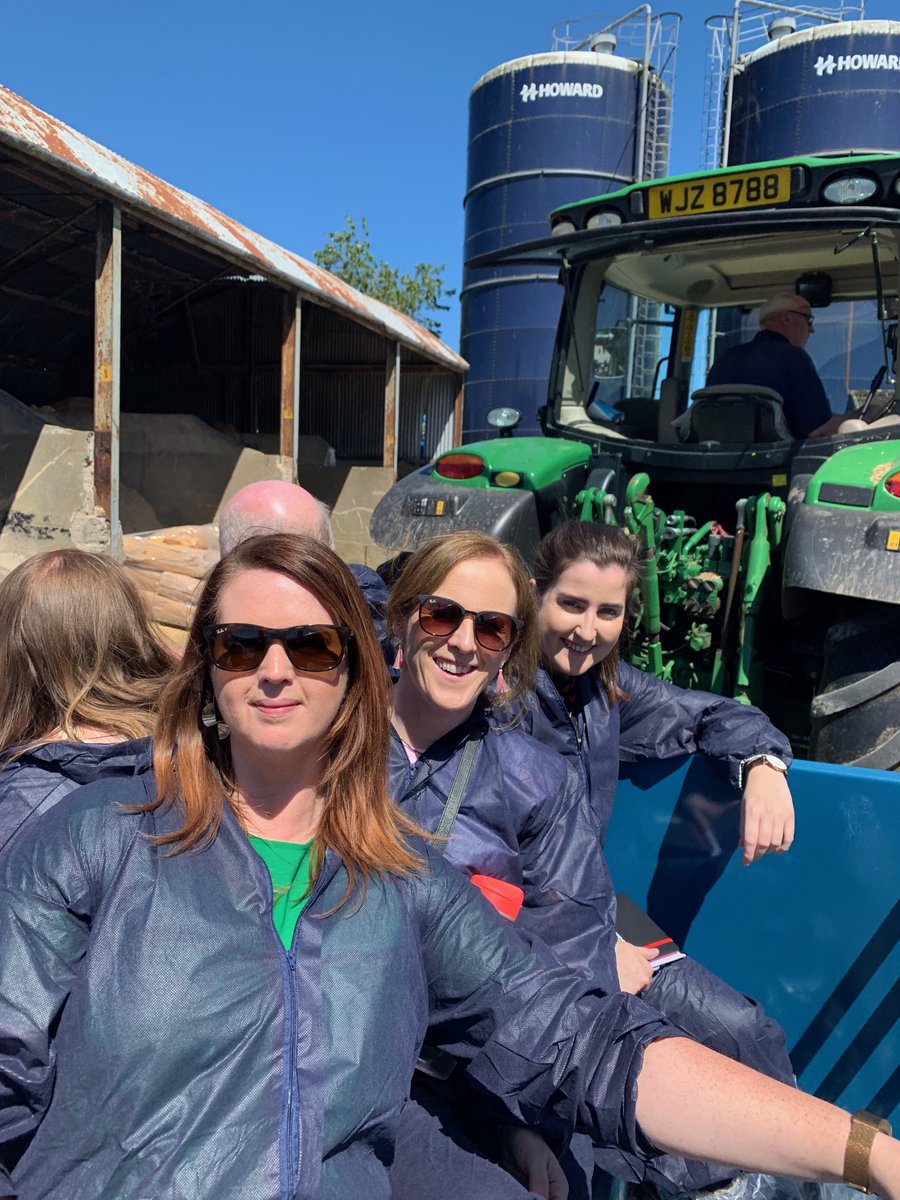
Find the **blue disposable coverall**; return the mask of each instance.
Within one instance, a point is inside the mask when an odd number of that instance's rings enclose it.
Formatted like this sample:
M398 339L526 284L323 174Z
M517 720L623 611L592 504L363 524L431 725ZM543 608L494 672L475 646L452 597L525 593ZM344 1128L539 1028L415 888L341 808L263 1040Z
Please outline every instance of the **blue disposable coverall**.
M498 1098L512 1119L578 1125L640 1159L654 1156L635 1125L634 1098L643 1049L650 1040L677 1032L638 997L599 997L576 975L560 967L539 941L529 948L462 876L424 847L425 869L406 878L372 877L364 894L334 911L346 891L346 872L330 851L286 953L273 927L271 879L227 805L216 837L204 848L172 856L147 840L179 827L182 814L170 805L141 815L126 809L154 798L152 773L130 780L98 781L25 827L0 856L0 1196L29 1200L134 1200L149 1196L183 1200L384 1200L397 1120L431 1011L436 1043L467 1063L472 1081Z
M72 742L51 742L30 749L18 755L0 755L0 849L30 820L47 812L64 797L76 789L100 778L128 778L149 768L150 738L141 738L108 744Z
M759 709L705 692L678 688L620 661L617 681L626 698L611 706L595 670L577 678L579 705L572 717L548 673L540 669L535 690L521 713L521 722L543 745L556 750L581 773L598 836L603 845L613 805L620 762L669 758L701 752L717 763L737 790L741 761L761 753L771 753L790 763L792 757L789 743ZM795 1081L782 1030L755 1001L742 995L689 956L659 969L641 996L699 1042L789 1085ZM706 1173L718 1169L686 1162L681 1177L660 1178L660 1165L670 1170L670 1160L640 1166L640 1178L668 1189L674 1183L684 1191L694 1191L709 1185ZM607 1150L597 1150L596 1163L615 1176L624 1174Z
M411 765L399 737L392 735L389 788L397 803L429 832L436 832L467 740L477 739L478 748L468 786L445 851L446 859L469 874L485 874L523 887L524 901L516 926L543 939L561 960L611 995L620 992L615 961L615 896L578 766L544 747L522 729L508 727L508 717L483 705L466 721L428 749L417 764ZM691 1033L721 1052L789 1082L793 1078L780 1030L759 1008L690 959L659 971L653 985L677 1015L667 1014L678 1025L683 1015L692 1021ZM460 1167L454 1142L468 1151L482 1116L455 1079L441 1085L423 1081L412 1093L431 1114L431 1121L411 1105L403 1114L397 1160L391 1173L394 1200L452 1197L460 1172L477 1177L476 1166L464 1158ZM731 1169L666 1155L649 1164L613 1146L595 1151L599 1167L615 1177L658 1183L667 1190L705 1188L734 1177ZM584 1171L592 1172L595 1154L580 1138L574 1148L581 1166L568 1154L564 1159L573 1200L590 1195ZM486 1195L506 1198L527 1194L510 1178L503 1187L487 1166L480 1186ZM482 1143L488 1152L498 1136L490 1126ZM700 1019L694 1010L700 1003L716 1005ZM659 976L672 972L664 987Z

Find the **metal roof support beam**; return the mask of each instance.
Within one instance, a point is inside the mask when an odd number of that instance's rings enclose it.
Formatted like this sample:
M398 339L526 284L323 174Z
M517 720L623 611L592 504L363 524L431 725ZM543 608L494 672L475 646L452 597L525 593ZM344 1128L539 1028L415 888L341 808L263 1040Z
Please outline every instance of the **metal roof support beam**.
M93 472L95 512L99 508L109 525L109 552L115 559L122 559L122 544L119 514L119 460L122 246L122 227L121 210L118 205L104 204L98 207L95 284L94 387L93 435L94 453Z
M279 449L282 477L296 484L298 477L298 437L300 382L301 317L301 297L299 292L284 292L283 300L280 394L280 416Z
M396 480L398 468L398 445L400 402L400 367L401 345L399 341L387 343L383 449L383 466L392 469Z

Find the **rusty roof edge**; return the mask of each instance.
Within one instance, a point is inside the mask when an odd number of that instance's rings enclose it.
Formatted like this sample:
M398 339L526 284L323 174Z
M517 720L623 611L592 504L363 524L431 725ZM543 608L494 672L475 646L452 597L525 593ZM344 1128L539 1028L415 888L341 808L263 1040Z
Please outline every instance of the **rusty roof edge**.
M329 272L252 231L200 199L171 185L76 131L0 85L0 140L19 151L83 180L164 227L173 226L181 234L195 238L231 260L250 265L261 274L302 293L305 297L359 321L382 335L398 341L453 372L464 372L468 366L465 360L417 322L380 301L359 292Z

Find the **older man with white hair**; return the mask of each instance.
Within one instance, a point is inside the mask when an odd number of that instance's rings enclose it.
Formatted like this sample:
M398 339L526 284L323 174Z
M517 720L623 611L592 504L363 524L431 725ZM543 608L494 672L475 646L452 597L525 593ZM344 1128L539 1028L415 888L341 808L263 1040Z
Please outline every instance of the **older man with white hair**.
M253 482L238 490L222 508L219 521L219 536L220 552L224 557L243 539L260 534L277 533L306 534L334 549L334 543L328 507L299 485L277 480ZM387 600L387 590L383 581L373 569L362 564L350 563L349 567L362 592L380 640L387 646L387 628L384 614Z
M220 554L226 555L243 539L254 534L280 532L308 534L333 549L334 543L328 507L298 485L278 480L267 480L251 483L240 489L222 508L219 523Z
M815 327L811 307L805 298L795 293L779 293L759 308L759 331L751 341L729 349L713 364L707 379L707 385L747 384L772 389L782 396L784 415L790 432L796 438L827 436L836 432L843 417L834 415L817 371L804 347Z

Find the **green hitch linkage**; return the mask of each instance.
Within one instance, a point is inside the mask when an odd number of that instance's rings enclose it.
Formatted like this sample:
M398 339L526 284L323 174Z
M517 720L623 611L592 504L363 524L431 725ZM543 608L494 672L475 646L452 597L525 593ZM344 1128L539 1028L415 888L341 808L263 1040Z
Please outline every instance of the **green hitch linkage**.
M579 519L583 521L612 525L616 525L615 512L615 498L612 494L601 489L592 487L584 489L575 496L575 505L579 512Z
M785 506L784 500L766 493L748 500L748 525L754 528L748 551L748 559L741 600L742 624L734 698L745 704L750 704L751 673L758 620L764 597L764 589L771 570L772 550L780 544Z
M655 523L655 508L652 498L647 492L649 476L642 472L632 477L626 488L625 499L625 511L627 527L640 541L644 549L644 560L641 566L641 591L643 606L642 621L648 641L648 665L650 672L658 677L663 677L664 669L660 639L661 626L659 584Z

